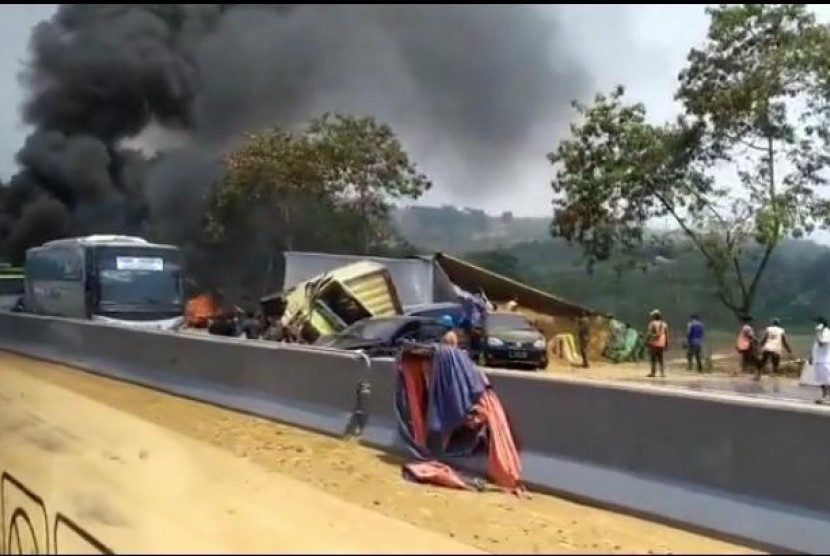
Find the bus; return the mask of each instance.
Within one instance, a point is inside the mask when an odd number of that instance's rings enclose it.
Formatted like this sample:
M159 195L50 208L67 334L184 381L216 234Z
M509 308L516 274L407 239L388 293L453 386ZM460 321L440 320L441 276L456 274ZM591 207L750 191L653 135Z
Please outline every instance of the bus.
M52 241L26 251L24 309L35 314L84 319L133 327L169 330L177 329L184 321L184 313L182 264L180 250L175 246L153 244L142 238L117 235L93 235Z

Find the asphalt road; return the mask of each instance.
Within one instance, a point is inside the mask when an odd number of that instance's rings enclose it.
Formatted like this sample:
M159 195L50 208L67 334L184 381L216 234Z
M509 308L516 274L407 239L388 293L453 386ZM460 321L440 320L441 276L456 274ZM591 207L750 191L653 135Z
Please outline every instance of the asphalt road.
M636 379L637 382L644 382L655 385L682 389L737 394L744 396L774 400L800 402L813 404L820 394L817 387L799 385L796 379L763 376L760 381L755 381L751 377L711 377L674 379L669 377L664 379Z

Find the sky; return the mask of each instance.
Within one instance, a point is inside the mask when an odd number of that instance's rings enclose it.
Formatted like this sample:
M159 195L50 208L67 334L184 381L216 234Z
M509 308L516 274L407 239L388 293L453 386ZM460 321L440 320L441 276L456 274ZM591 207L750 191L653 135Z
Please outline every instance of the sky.
M684 64L688 50L703 40L708 22L704 10L706 5L569 5L559 10L568 44L592 77L594 91L607 91L619 83L624 84L630 97L644 103L654 120L670 119L678 111L672 99L678 73ZM508 210L519 216L546 216L550 214L551 191L549 184L552 172L544 154L555 148L559 130L541 128L533 137L525 155L518 157L507 172L514 183L498 188L499 193L480 198L455 194L452 187L442 187L440 167L430 166L430 160L417 160L437 184L421 201L425 204L452 204L480 208L497 213ZM33 25L52 14L56 5L8 5L0 6L0 34L4 42L0 55L0 176L7 179L15 170L14 156L28 131L19 118L19 107L23 99L23 91L16 77L25 62L28 37ZM812 6L821 20L830 22L830 6Z

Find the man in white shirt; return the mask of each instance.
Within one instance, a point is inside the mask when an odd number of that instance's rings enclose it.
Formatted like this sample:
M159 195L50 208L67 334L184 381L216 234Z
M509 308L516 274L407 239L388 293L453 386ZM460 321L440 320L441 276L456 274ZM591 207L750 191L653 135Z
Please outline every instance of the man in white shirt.
M784 330L780 325L780 319L774 318L764 332L761 342L762 350L762 355L757 367L755 379L759 381L768 361L772 362L772 371L773 375L777 375L780 364L782 350L786 350L789 355L793 353L787 341Z
M822 316L817 319L817 325L810 363L813 365L816 382L820 385L822 394L820 399L815 402L822 405L830 396L830 329L827 322Z

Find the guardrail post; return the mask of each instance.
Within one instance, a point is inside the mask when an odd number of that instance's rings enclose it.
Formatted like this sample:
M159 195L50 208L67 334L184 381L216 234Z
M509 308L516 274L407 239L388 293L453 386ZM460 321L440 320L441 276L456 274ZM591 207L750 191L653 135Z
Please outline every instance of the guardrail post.
M371 386L368 381L362 380L357 383L356 394L355 407L346 428L345 436L354 437L362 434L367 422L368 416L366 409L366 404L371 393Z

